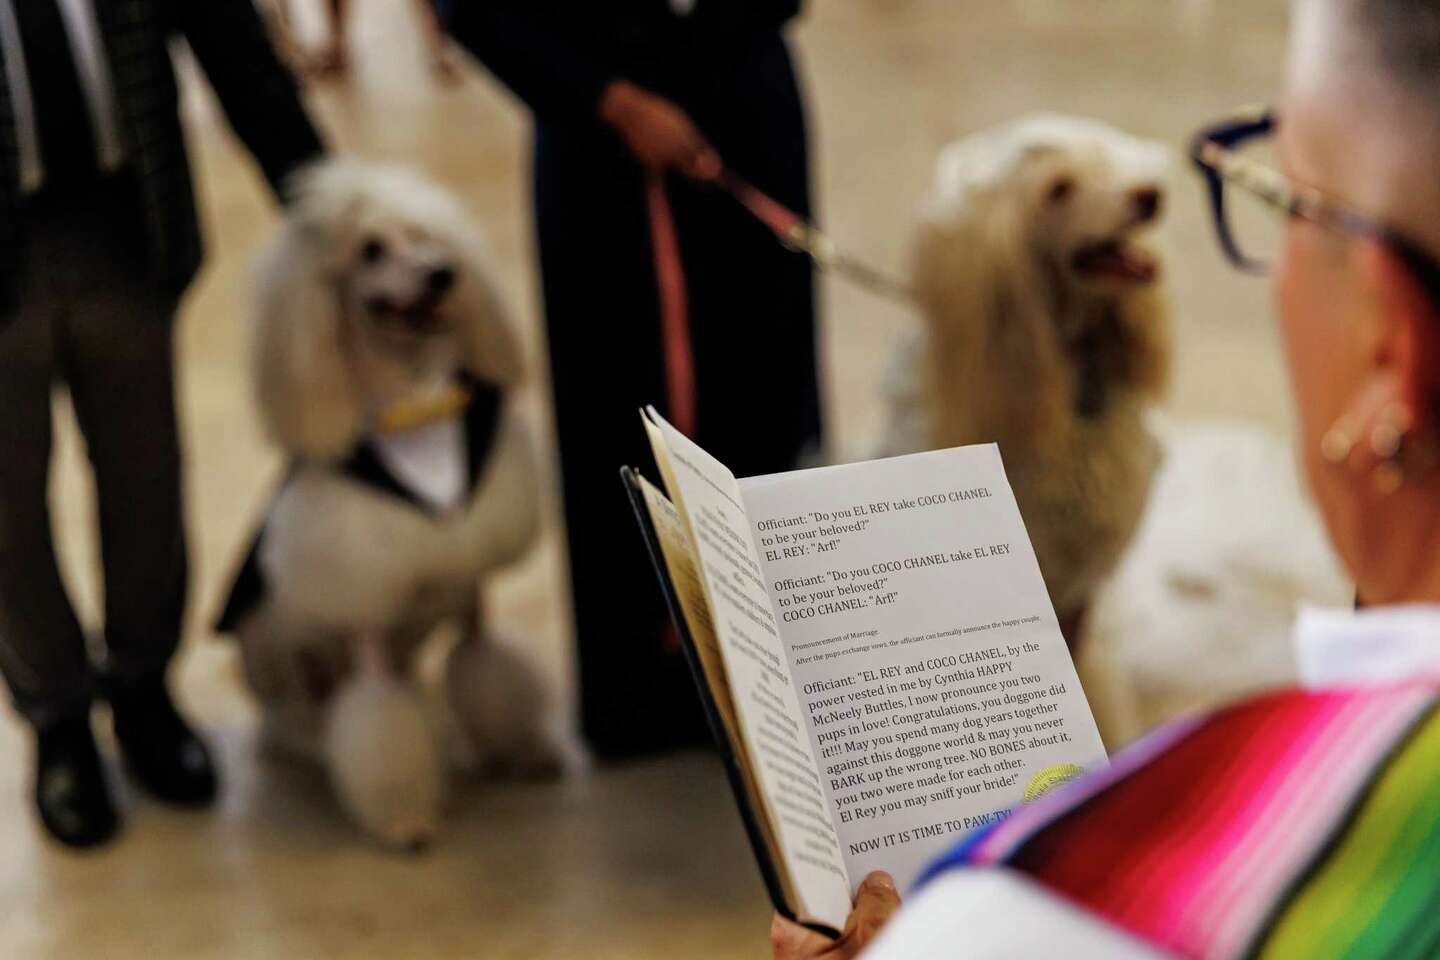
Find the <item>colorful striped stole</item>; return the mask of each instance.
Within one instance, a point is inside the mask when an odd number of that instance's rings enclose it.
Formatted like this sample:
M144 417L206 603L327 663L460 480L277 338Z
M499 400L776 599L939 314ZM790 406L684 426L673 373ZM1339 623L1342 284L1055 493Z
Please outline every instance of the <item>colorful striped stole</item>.
M1110 767L1066 785L967 837L930 868L924 879L970 865L1005 865L1164 950L1189 957L1440 957L1440 689L1429 683L1359 689L1271 694L1167 727L1117 756Z

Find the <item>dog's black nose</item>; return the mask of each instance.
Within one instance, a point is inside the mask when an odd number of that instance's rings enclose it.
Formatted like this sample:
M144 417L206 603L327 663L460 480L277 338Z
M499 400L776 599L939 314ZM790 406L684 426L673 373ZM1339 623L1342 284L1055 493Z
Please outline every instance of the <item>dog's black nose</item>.
M1155 187L1146 187L1137 189L1132 192L1132 201L1136 209L1139 220L1143 222L1152 220L1157 216L1161 208L1162 198L1161 191Z
M454 285L456 278L456 271L451 266L442 266L431 269L427 281L428 287L431 293L438 295L448 292Z

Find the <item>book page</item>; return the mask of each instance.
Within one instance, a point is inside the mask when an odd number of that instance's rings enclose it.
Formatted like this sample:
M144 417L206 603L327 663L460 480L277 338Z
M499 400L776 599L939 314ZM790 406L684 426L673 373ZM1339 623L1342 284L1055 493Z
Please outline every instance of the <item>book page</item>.
M874 869L887 869L905 890L928 861L966 831L992 821L1033 793L1105 758L1104 749L1057 622L996 445L982 445L744 480L740 487L820 768L852 882Z
M643 477L637 477L665 564L693 642L694 649L720 714L727 738L743 752L745 746L741 740L730 687L713 621L684 521L675 506L651 483ZM742 757L747 766L750 758Z
M728 469L649 409L643 418L663 474L694 547L740 732L778 844L783 869L797 901L793 906L799 917L842 929L851 906L851 886L800 704L759 565L737 483Z
M756 777L754 763L744 743L734 705L734 697L724 666L723 657L684 520L671 502L650 481L636 477L695 653L739 771L747 801L772 863L782 864L783 856ZM793 904L798 902L786 871L778 868L777 873L787 901Z

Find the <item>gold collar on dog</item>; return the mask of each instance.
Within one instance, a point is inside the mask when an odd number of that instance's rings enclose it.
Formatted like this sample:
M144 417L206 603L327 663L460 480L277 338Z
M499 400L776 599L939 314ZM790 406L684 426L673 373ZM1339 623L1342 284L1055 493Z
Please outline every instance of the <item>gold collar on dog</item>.
M380 434L389 434L414 429L454 417L466 408L472 397L471 391L462 385L452 384L442 391L419 398L395 403L382 410L376 419L375 428Z

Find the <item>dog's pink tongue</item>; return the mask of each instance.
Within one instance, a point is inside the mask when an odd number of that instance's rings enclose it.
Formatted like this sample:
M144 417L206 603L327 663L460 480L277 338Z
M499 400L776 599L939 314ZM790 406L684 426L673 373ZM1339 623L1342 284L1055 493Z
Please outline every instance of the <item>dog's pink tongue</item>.
M1143 253L1134 250L1119 248L1107 250L1090 261L1092 272L1138 283L1147 283L1155 279L1159 271L1158 265L1154 259Z
M1124 276L1138 282L1149 282L1155 279L1159 271L1157 262L1149 256L1131 251L1121 251L1117 257L1117 269Z

